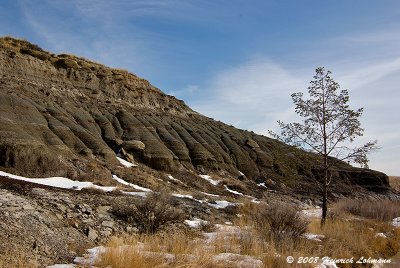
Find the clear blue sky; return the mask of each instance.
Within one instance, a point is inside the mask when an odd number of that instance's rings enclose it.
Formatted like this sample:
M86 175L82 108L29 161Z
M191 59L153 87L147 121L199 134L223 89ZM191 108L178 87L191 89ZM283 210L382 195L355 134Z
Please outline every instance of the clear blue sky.
M394 175L400 175L400 114L399 110L400 92L398 88L400 84L400 1L351 0L319 1L302 0L258 1L232 0L228 1L182 0L152 0L146 1L124 0L2 0L0 6L0 35L10 35L29 40L47 50L58 53L67 52L88 58L115 67L124 68L146 79L167 93L177 96L199 112L232 125L265 134L267 129L277 129L276 120L291 121L297 120L289 97L292 92L305 91L316 67L323 66L332 71L334 79L349 90L351 103L355 109L361 105L366 109L361 123L366 130L364 141L378 139L382 149L371 156L370 167Z

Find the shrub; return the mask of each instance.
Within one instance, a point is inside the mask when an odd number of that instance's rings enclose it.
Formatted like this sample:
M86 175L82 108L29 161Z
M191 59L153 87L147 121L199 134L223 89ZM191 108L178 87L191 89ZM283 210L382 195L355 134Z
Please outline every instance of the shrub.
M44 61L48 59L49 57L49 55L45 52L34 49L28 48L21 48L20 51L22 54L26 54L34 57Z
M122 218L131 224L137 226L139 233L146 234L153 234L165 227L177 223L182 223L184 218L183 212L172 205L170 196L164 193L151 193L146 198L137 200L132 204L126 204L114 206L113 210L113 214Z
M307 230L309 221L302 215L298 211L293 205L278 201L275 201L267 205L260 205L252 212L251 216L256 229L268 238L274 241L278 245L285 241L292 241L294 242L304 234Z

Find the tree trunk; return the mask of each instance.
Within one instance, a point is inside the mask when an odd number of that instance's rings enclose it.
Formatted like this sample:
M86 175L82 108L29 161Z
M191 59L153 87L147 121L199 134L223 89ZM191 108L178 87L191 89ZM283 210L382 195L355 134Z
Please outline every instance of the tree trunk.
M327 177L325 177L324 180L323 188L322 201L322 212L321 223L321 227L323 227L326 221L328 207L327 209L327 192L328 194L327 187L328 187L327 182Z
M327 214L328 210L327 204L328 194L328 162L327 155L325 155L324 158L324 177L323 184L322 203L322 212L321 223L321 227L323 227L326 221Z

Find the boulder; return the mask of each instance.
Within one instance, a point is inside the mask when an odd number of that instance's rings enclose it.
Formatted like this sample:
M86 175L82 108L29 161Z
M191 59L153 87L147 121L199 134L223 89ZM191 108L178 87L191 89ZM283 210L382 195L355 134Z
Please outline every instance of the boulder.
M124 141L122 144L122 148L123 148L128 151L132 150L141 151L145 150L146 146L144 143L138 140L131 140L127 141Z

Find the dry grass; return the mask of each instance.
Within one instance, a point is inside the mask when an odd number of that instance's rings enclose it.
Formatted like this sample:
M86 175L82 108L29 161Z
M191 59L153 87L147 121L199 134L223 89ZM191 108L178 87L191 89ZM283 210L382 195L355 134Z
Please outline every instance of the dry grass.
M363 256L374 258L389 258L399 252L400 248L400 230L393 227L385 223L379 222L372 220L338 220L328 221L321 231L319 221L316 220L311 223L309 227L310 232L316 233L324 235L322 242L323 247L319 247L315 253L321 256L328 256L332 258L352 258L357 259ZM388 236L386 238L377 236L377 233L384 233ZM347 268L352 266L343 266Z
M204 235L199 231L176 231L172 233L160 233L153 235L139 235L120 238L113 238L108 246L110 247L101 257L96 264L99 267L122 267L126 268L145 267L252 267L244 265L245 259L255 261L262 262L261 267L276 268L288 267L286 256L293 256L297 261L300 256L314 256L336 258L352 258L356 259L362 256L374 258L390 258L400 251L400 229L378 220L355 218L344 213L328 221L322 230L318 219L312 220L307 227L307 232L323 235L320 241L309 240L300 235L290 236L282 240L282 236L268 235L271 231L271 226L268 217L257 215L265 213L266 206L247 202L239 208L241 216L236 219L233 226L218 227L218 231ZM314 267L314 264L291 264L290 267ZM275 210L276 219L287 219ZM376 233L384 233L387 237L379 237ZM287 222L283 220L277 222L286 223L281 226L286 226ZM350 265L343 265L339 267L353 267ZM288 213L293 219L296 215ZM283 206L277 208L288 209ZM279 227L279 233L283 230Z
M34 268L41 267L36 259L29 258L21 249L21 251L15 252L7 252L3 254L0 255L0 268L25 268L27 267Z
M400 192L400 177L396 176L389 176L389 183L391 187L395 189L395 190Z
M381 221L389 221L397 217L400 217L400 201L382 200L361 200L345 199L338 202L335 206L336 211L342 212L346 212L354 215L359 216L370 219L373 219Z

